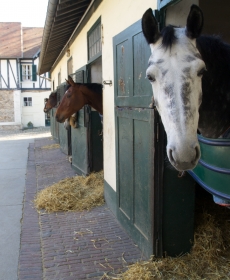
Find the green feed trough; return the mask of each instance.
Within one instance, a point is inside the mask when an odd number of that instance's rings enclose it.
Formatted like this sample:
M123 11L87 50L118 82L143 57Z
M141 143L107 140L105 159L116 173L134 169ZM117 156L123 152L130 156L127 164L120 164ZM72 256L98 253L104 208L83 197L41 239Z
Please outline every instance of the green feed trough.
M215 196L226 200L230 200L230 139L212 139L203 137L198 134L198 139L200 144L201 152L201 158L196 168L188 173L206 190Z

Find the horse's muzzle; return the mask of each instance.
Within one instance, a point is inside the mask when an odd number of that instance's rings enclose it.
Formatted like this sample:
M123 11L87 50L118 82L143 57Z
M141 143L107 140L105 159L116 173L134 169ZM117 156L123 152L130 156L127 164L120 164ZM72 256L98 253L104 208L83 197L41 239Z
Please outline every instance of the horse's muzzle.
M169 148L167 152L168 153L168 157L170 162L178 171L182 171L191 170L195 168L200 158L200 149L199 144L192 149L191 148L189 152L188 150L188 156L186 156L186 159L183 159L183 158L175 148Z
M64 117L59 117L61 116L56 115L56 117L55 117L57 122L62 123L66 120L65 119Z

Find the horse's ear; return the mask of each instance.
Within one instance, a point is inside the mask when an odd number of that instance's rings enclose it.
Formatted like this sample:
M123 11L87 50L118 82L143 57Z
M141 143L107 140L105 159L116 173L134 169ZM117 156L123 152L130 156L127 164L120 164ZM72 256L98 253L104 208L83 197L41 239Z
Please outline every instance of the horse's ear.
M154 43L158 42L157 41L160 37L161 36L159 31L158 28L158 23L155 17L154 16L151 8L150 8L143 14L142 19L142 30L148 44Z
M200 36L203 26L203 14L201 10L198 6L194 5L192 5L187 19L186 34L189 38L194 39Z
M66 80L69 85L74 86L75 83L74 82L71 76L69 74L68 79L69 80Z
M48 102L48 98L44 98L46 99L43 101Z

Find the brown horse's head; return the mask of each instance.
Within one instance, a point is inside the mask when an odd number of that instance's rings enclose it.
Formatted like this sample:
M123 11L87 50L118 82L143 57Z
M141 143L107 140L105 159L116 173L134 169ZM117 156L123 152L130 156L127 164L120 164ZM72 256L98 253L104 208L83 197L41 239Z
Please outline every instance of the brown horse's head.
M97 110L98 112L102 114L102 85L98 84L83 84L75 83L70 76L68 76L68 80L66 80L68 87L57 109L56 114L56 120L62 124L65 120L78 111L85 105L87 104L91 106Z
M49 97L50 98L46 98L45 100L46 104L45 102L44 112L46 113L48 112L57 105L57 92L52 92Z

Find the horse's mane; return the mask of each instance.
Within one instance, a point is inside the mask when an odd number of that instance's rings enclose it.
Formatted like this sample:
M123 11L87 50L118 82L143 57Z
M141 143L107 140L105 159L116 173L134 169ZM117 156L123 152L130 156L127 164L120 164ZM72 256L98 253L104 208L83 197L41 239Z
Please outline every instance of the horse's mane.
M51 92L49 96L49 99L51 96L55 96L57 93L56 89L55 91Z
M222 89L224 85L230 89L230 81L229 77L230 71L230 45L222 41L222 39L218 36L213 36L203 35L198 37L196 41L197 43L197 47L206 65L207 71L205 76L208 75L210 80L215 81L215 85L219 85Z
M77 83L78 85L82 85L87 87L88 89L92 90L96 93L98 94L102 94L102 91L103 85L98 83Z

